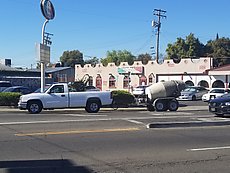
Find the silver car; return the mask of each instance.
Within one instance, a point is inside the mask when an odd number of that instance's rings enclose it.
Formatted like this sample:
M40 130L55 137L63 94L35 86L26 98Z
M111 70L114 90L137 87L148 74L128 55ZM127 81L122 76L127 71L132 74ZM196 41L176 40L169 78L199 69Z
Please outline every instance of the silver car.
M198 100L202 99L202 96L207 93L208 93L208 90L206 88L199 86L188 86L190 87L186 87L182 92L181 90L181 94L178 99L179 100Z
M132 92L135 97L137 97L141 95L144 95L145 93L145 89L150 85L142 85L138 86L132 90L134 91Z

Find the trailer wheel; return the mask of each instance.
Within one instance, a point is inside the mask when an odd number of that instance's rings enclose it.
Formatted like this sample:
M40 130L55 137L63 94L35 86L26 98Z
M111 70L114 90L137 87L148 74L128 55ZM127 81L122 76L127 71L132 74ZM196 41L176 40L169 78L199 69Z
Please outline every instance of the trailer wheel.
M88 113L97 113L100 109L101 105L99 101L97 100L91 100L87 101L87 103L85 109Z
M179 106L179 104L177 100L175 99L171 100L170 100L168 104L168 107L170 111L177 111L177 110Z
M158 101L158 98L155 102L154 100L154 104L156 111L167 111L168 107L165 101L164 100L160 100L160 98Z

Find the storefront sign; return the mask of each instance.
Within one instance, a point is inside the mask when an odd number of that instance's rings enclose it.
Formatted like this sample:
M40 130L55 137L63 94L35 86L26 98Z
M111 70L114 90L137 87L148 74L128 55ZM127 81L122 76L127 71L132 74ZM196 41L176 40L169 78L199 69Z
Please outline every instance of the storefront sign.
M50 63L50 47L46 45L42 44L36 44L37 58L39 62L41 62L46 63L44 64Z
M41 0L40 4L42 13L44 17L48 20L50 20L54 19L55 15L55 12L54 7L50 0Z
M129 74L127 73L134 74L143 74L144 70L144 67L139 66L137 67L118 67L118 73L121 74Z

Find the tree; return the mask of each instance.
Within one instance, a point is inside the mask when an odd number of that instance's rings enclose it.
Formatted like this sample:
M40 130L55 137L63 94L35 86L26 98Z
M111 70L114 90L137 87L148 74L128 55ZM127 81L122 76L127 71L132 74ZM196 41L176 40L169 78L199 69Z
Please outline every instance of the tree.
M60 61L65 65L63 66L72 67L74 68L75 66L75 64L79 64L84 65L83 55L80 51L76 50L72 50L74 51L64 51L61 57L60 56Z
M99 59L96 57L92 57L89 59L85 60L85 64L90 64L94 66L99 63Z
M204 45L200 42L198 38L195 38L194 34L192 33L190 33L186 38L186 39L179 38L178 37L176 42L172 44L168 44L168 46L166 50L167 54L170 59L177 58L184 58L199 57L204 56Z
M135 60L142 61L142 64L147 64L148 62L148 61L152 60L152 56L150 54L146 53L147 54L142 54L138 55L137 59Z
M230 39L228 38L223 38L225 37L220 38L218 37L217 39L208 41L205 47L206 53L206 55L214 58L213 64L215 68L216 67L221 66L226 64L230 64Z
M114 50L112 51L107 51L107 57L103 59L101 59L101 63L104 65L107 65L108 63L112 63L112 62L116 64L117 65L118 65L122 62L128 62L129 65L132 65L135 59L135 56L130 52L126 50L121 51L121 50L116 51Z
M204 45L200 42L198 38L195 38L194 34L192 33L190 33L186 38L185 42L188 47L187 57L199 57L204 56Z

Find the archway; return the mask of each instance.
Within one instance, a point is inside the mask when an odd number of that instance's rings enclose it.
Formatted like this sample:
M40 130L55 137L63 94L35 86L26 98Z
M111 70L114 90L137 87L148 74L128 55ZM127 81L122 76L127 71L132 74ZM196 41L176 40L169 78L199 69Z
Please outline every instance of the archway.
M186 86L194 86L194 83L191 81L189 80L185 82Z
M150 74L148 77L148 84L152 84L155 83L155 79L154 74Z
M212 88L225 88L224 84L225 83L220 80L216 80L214 83L213 81Z
M203 80L202 80L197 84L200 86L207 88L209 88L209 85L207 81Z
M93 86L93 77L91 76L89 76L89 85L88 83L89 86Z
M143 75L139 77L139 85L147 85L147 78Z
M101 90L102 90L102 80L101 75L98 74L96 78L96 88L97 88Z
M123 81L123 88L125 89L129 89L129 85L131 81L131 79L129 75L125 75Z
M114 76L112 75L110 75L109 80L109 88L115 88L116 84L116 80Z

